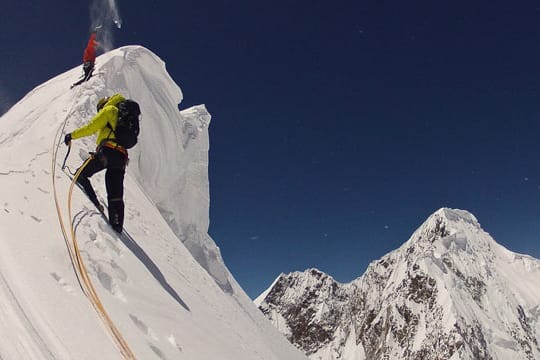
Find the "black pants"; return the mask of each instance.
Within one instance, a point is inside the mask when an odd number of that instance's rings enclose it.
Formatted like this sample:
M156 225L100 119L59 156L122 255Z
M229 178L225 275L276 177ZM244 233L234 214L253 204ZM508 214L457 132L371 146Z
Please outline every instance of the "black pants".
M92 75L94 68L94 63L89 61L88 61L83 64L83 70L85 75L83 79L83 81L87 81Z
M92 175L106 168L105 181L107 193L108 204L109 222L116 231L121 232L123 227L124 215L124 211L123 192L124 194L123 184L125 169L127 162L127 156L123 153L117 150L106 147L100 147L87 164L78 177L77 182L82 186L90 200L99 208L99 202L89 179Z
M80 80L73 84L72 87L79 85L84 82L89 80L89 79L92 75L94 68L94 63L89 61L88 61L83 64L84 77Z

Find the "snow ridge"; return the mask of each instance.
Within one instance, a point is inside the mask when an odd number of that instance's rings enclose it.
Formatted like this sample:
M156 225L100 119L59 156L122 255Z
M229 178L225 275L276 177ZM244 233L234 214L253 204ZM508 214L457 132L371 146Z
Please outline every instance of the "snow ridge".
M138 359L251 360L305 359L304 355L287 342L264 318L236 282L223 263L217 246L208 235L208 130L210 116L203 105L177 111L183 93L166 72L165 63L149 50L139 46L126 46L98 57L95 74L89 81L71 90L70 86L80 75L80 66L58 76L35 88L0 118L1 187L10 191L4 191L0 216L0 357L8 359L117 359L122 356L79 286L60 230L51 181L54 177L62 214L67 214L67 194L71 180L59 169L66 152L61 135L83 125L95 112L95 105L100 97L119 92L139 102L142 111L141 132L137 146L130 150L130 159L125 180L125 234L119 237L76 187L73 196L74 219L63 219L66 224L73 220L81 254L92 282L106 311ZM66 165L74 171L95 147L94 137L74 140ZM91 178L99 197L106 198L103 173L98 173ZM51 164L54 160L56 168L53 174Z

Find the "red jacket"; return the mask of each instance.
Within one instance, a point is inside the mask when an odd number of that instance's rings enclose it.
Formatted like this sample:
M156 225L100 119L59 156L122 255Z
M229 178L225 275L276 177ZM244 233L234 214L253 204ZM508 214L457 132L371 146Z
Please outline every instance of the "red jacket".
M91 35L86 48L84 52L83 58L83 62L92 61L90 62L95 62L95 49L97 44L96 39L96 34L94 31Z

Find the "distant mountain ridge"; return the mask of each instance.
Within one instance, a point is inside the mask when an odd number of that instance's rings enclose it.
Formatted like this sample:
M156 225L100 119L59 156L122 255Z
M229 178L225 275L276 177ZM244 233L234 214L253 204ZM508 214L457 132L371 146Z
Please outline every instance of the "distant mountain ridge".
M531 257L514 253L498 244L483 230L475 217L467 211L442 208L429 217L400 248L371 263L363 276L347 284L340 284L328 275L314 269L279 276L270 288L254 301L261 310L286 337L312 359L322 360L433 359L471 360L486 359L540 359L540 261Z

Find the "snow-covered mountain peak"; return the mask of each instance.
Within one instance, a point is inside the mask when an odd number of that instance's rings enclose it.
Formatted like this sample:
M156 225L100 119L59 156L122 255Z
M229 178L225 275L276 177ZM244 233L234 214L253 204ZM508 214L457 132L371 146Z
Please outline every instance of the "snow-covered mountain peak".
M463 221L472 225L478 225L478 221L474 215L469 212L465 210L446 208L442 208L434 212L433 216L438 216L446 218L448 221L457 222Z
M540 260L514 253L501 246L483 230L475 217L467 211L443 208L432 214L401 247L371 263L362 276L348 284L333 283L324 274L296 273L281 276L285 280L276 282L273 287L265 292L266 297L259 301L259 307L286 336L314 360L348 359L361 360L403 359L494 360L518 359L531 360L540 358L540 345L538 341L540 333ZM308 279L312 280L321 279L320 283L309 283L309 287L300 286Z
M324 288L328 285L333 286L337 283L331 276L315 268L311 268L302 272L298 271L288 274L280 274L272 284L270 292L262 294L253 301L258 305L266 298L279 297L284 297L289 299L297 299L311 293L318 292L319 289Z
M301 279L303 284L307 285L314 284L312 283L323 281L330 280L334 281L331 276L315 268L311 268L304 271L303 272L299 271L292 273L296 276Z
M460 232L468 231L476 232L481 230L481 227L474 215L464 210L445 208L441 208L432 214L419 228L411 237L412 241L433 243L439 240Z
M165 64L156 54L140 46L125 46L97 57L95 74L87 81L74 88L69 87L82 75L80 66L61 74L32 90L0 118L1 188L10 190L3 194L0 216L0 306L3 310L0 328L0 352L5 359L191 359L195 360L226 359L251 360L306 359L266 321L231 275L222 260L217 246L207 233L209 220L208 161L210 115L202 105L179 111L183 93L166 71ZM70 153L63 142L64 135L86 123L95 114L97 99L119 92L138 102L142 110L140 141L129 153L130 160L124 181L124 197L126 205L124 232L118 235L78 188L72 184L70 177L96 147L94 136L72 141ZM101 171L90 178L99 198L106 204L105 174Z
M52 79L32 90L2 118L6 131L0 134L0 144L11 147L14 152L20 154L9 166L16 169L32 160L24 155L34 156L31 152L25 151L29 146L41 146L34 140L43 136L43 128L50 128L50 118L67 119L65 131L69 132L86 123L95 113L95 105L99 98L119 93L138 102L141 108L141 131L137 146L130 150L130 164L127 171L151 200L174 232L223 290L232 291L228 270L224 267L219 248L207 234L209 225L209 187L207 170L209 142L207 132L211 117L203 104L180 111L178 109L183 97L181 89L168 74L164 61L147 48L131 44L108 52L96 58L96 69L89 81L69 91L69 84L75 80L80 73L79 66ZM91 149L95 147L94 138L89 137L74 142L76 148ZM37 152L48 151L49 144L45 142Z
M460 252L474 253L479 256L488 256L495 244L493 240L482 228L475 216L468 211L456 209L441 208L428 217L425 221L400 248L395 251L402 258L406 258L409 263L415 262L422 257L439 258L445 254L455 253L459 256Z

